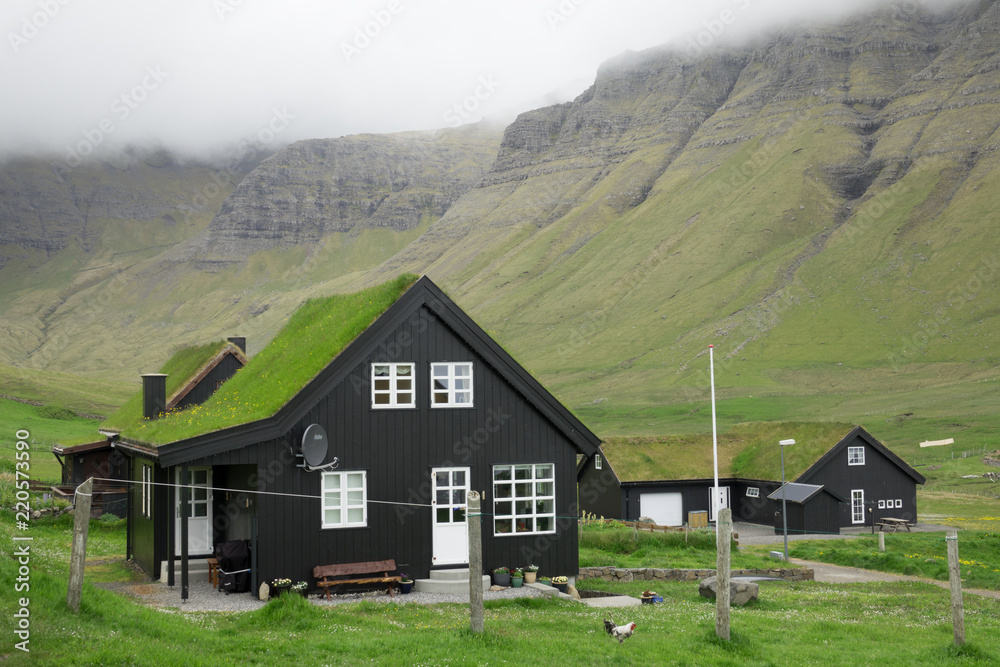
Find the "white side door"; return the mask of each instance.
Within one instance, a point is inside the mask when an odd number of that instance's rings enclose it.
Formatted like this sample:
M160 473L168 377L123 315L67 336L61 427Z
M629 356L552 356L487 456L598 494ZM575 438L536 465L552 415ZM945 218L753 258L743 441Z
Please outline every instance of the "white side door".
M213 554L212 511L213 498L212 491L212 469L208 467L189 468L188 541L188 556ZM175 555L181 555L181 490L179 486L176 490L175 525ZM180 486L181 480L180 468L176 467L175 482Z
M470 486L470 469L466 467L454 468L432 468L432 565L468 564L468 531L466 519L467 497Z
M709 487L709 520L713 522L716 521L716 508L720 509L729 508L730 506L730 487L726 486L722 487L718 487L718 504L712 502L712 492L715 487Z

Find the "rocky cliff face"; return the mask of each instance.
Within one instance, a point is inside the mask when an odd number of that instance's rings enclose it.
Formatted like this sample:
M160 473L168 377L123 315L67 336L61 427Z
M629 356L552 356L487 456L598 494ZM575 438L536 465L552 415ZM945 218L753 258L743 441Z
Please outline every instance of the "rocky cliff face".
M416 228L421 221L441 217L459 197L477 184L494 157L499 140L499 129L478 125L440 132L369 135L300 141L282 150L263 162L239 184L212 222L203 246L204 257L224 262L237 261L258 250L312 244L333 233L378 228L405 231Z

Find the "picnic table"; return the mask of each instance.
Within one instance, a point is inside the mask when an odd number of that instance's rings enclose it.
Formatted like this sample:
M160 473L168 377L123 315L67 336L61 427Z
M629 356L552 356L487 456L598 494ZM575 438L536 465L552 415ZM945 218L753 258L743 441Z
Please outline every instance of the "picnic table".
M892 528L892 532L895 533L900 527L906 527L907 532L911 532L911 522L905 519L887 517L883 517L878 524L879 528L879 532L883 532L883 529L888 528Z

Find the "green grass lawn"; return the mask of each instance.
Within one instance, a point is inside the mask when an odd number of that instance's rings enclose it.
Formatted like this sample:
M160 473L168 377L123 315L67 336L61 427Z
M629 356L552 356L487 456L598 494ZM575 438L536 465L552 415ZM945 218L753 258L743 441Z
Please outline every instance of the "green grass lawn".
M582 530L579 555L581 567L610 566L624 568L711 569L716 567L716 539L714 530L707 529L690 531L686 534L678 531L662 532L635 531L619 524L603 524L599 522L585 525ZM774 561L756 553L738 551L734 543L732 550L732 568L737 569L768 568L774 567Z
M842 540L804 540L791 543L789 553L790 557L887 572L918 576L943 581L949 580L945 532L923 533L889 534L885 536L885 552L878 551L878 536L865 536ZM1000 533L972 530L960 530L959 535L959 555L963 584L968 587L1000 591Z
M144 607L120 595L95 587L92 582L133 576L121 563L125 535L121 524L91 523L86 577L80 614L66 609L66 580L71 531L69 517L36 521L20 536L32 535L30 569L30 654L15 649L16 638L9 633L0 652L6 664L112 665L433 664L602 665L607 664L708 665L991 665L1000 660L1000 609L995 600L965 596L966 646L954 648L948 591L923 583L833 585L810 582L763 582L759 601L731 611L732 640L718 641L714 631L715 604L698 596L696 583L660 582L655 586L665 603L610 611L617 622L636 622L636 634L621 646L605 634L602 621L608 610L545 598L487 602L483 635L471 634L467 604L397 604L397 599L320 608L297 596L282 596L257 611L241 613L188 613ZM0 514L0 587L13 591L19 565L12 557L14 530L10 513ZM618 584L582 579L578 588L638 595L649 583ZM8 619L18 609L14 594L0 597L0 612Z

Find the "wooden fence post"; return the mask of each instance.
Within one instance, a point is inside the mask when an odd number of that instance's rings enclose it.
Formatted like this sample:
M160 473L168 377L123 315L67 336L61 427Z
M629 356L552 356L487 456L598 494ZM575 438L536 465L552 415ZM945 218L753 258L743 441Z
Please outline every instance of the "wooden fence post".
M957 542L958 538L956 530L949 530L946 537L951 596L953 626L954 630L954 645L960 645L965 643L964 615L960 573L960 566Z
M75 613L79 613L82 591L86 551L86 544L89 526L93 487L93 478L89 478L76 489L74 515L74 522L67 601L68 608Z
M716 628L717 636L728 641L730 637L730 560L732 527L731 508L723 508L718 511L717 520L717 564L716 587Z
M482 541L481 537L482 521L480 495L478 491L470 491L467 495L467 520L469 540L469 581L470 603L470 621L472 633L482 633L484 628L483 584L482 579Z
M878 547L880 552L885 552L885 533L880 531L878 534Z

